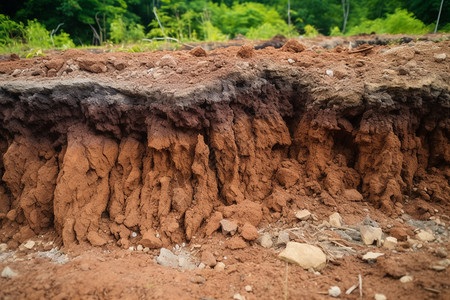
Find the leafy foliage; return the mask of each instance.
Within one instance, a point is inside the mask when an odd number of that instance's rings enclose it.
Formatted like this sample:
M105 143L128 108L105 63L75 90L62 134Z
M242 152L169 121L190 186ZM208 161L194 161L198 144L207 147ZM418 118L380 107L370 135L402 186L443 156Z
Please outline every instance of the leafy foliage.
M386 33L395 34L399 33L418 34L423 34L428 32L432 30L432 26L427 26L421 21L415 18L413 14L405 10L398 10L393 14L388 14L385 19L380 18L373 20L367 20L361 23L360 25L352 27L349 31L348 35L353 35L361 33L369 33L374 32L379 34Z

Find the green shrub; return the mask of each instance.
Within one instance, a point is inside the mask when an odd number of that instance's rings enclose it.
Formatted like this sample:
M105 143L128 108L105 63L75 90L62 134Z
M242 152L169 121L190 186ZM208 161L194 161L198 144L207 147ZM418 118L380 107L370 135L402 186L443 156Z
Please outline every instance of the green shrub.
M144 28L142 25L131 22L127 24L123 21L121 17L116 17L111 23L110 30L110 34L111 40L115 43L125 43L136 42L141 40L145 37Z
M255 28L251 28L248 32L246 36L249 39L269 39L278 34L287 35L289 35L289 28L287 24L284 24L284 26L275 26L269 23L265 23Z
M340 30L337 26L330 28L330 36L342 36L342 34Z
M406 10L397 9L394 14L388 14L385 19L380 18L373 20L367 20L363 22L359 25L353 27L348 31L347 35L354 35L362 33L370 33L374 32L378 34L396 34L400 33L409 34L424 34L433 30L433 25L426 25L420 20L416 19L414 15Z
M312 25L306 25L304 28L305 33L304 36L307 37L313 38L317 36L318 34L318 32L316 28Z
M24 34L24 27L22 23L18 23L12 20L8 16L1 14L0 15L0 46L4 46L8 45L12 43L16 43Z
M48 49L52 47L51 39L50 36L50 32L47 31L45 27L36 20L29 20L27 25L25 28L25 37L27 45L32 48L39 48Z

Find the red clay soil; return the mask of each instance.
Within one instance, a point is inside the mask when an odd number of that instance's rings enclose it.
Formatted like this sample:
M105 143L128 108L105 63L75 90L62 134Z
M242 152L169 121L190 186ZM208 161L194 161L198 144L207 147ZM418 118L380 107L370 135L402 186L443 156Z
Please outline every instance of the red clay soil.
M8 266L19 275L0 279L0 299L119 299L317 299L326 299L330 286L340 286L342 299L360 299L359 288L346 296L345 291L357 283L361 274L363 299L373 299L375 294L385 294L388 299L449 299L449 268L431 269L450 252L448 237L450 186L450 42L413 41L393 46L365 45L350 49L344 44L331 50L290 40L282 49L266 48L256 51L249 45L205 51L167 51L143 53L91 53L77 49L30 59L0 60L0 243L0 270ZM302 233L290 235L290 240L318 245L327 253L328 264L319 274L277 259L282 243L264 249L257 235L270 234L274 241L285 230ZM399 243L394 251L345 239L326 220L335 211L341 215L347 230L355 230L368 214L388 236L395 236ZM164 267L154 262L162 247L187 252L196 269ZM198 267L203 255L225 263L224 271ZM370 250L386 254L375 263L364 263L360 256ZM222 218L238 225L234 236L220 232ZM61 256L56 247L68 255L61 265L46 256L51 250ZM416 234L426 227L434 237L433 242L421 241ZM297 220L295 213L305 208L314 215L307 221ZM403 284L398 279L411 274L414 280ZM36 243L29 249L25 246L30 239Z

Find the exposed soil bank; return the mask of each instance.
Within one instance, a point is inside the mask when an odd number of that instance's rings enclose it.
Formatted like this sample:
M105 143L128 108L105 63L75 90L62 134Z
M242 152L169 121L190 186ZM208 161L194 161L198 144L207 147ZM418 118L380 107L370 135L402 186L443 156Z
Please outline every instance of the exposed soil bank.
M139 242L152 249L189 240L196 234L210 234L219 228L219 221L224 217L235 220L241 225L247 222L257 226L263 221L272 222L281 217L293 218L294 210L313 197L326 205L335 206L344 201L369 201L389 214L397 215L401 210L395 203L415 198L448 204L450 192L448 182L450 175L450 98L448 56L448 42L437 45L424 43L423 48L399 47L369 55L328 52L319 55L313 51L292 53L269 49L256 52L251 59L233 58L238 49L218 50L205 59L191 56L186 52L174 53L172 58L162 57L165 53L118 57L104 55L90 65L86 54L78 53L78 60L67 57L71 52L44 61L24 62L26 70L16 77L4 75L0 84L0 197L1 241L13 246L36 234L54 226L66 246L78 243L105 244L112 234L123 248ZM127 67L135 72L131 82L110 79L111 75L128 77ZM39 79L49 75L50 70L64 70L58 79ZM436 61L432 53L446 53L447 61ZM141 60L144 64L126 63L127 58ZM424 203L424 217L434 214ZM117 65L118 58L126 62L123 68ZM4 63L1 70L7 74L9 65ZM59 59L59 67L50 68ZM373 70L379 61L383 66ZM103 74L93 75L86 71Z

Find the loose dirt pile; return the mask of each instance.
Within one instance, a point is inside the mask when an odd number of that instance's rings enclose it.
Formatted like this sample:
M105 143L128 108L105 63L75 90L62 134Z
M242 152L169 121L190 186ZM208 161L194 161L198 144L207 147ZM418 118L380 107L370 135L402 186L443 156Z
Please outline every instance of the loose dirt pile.
M14 266L20 277L0 280L4 297L68 297L115 298L119 297L154 298L281 298L287 293L291 299L321 297L331 286L340 285L343 292L357 282L359 273L368 281L364 294L368 299L383 291L389 298L434 297L445 299L449 285L446 266L439 272L429 268L437 254L448 252L450 152L450 89L449 42L418 41L391 47L366 45L351 49L341 46L332 50L305 46L290 40L284 47L255 50L248 45L204 52L200 48L194 51L96 54L75 50L33 59L0 61L0 238L6 254L0 258L0 266ZM284 263L275 257L289 240L320 246L327 256L328 264L321 274ZM398 245L383 250L386 255L371 266L356 256L368 251L363 235L371 228L380 228L381 235L373 241L381 246L389 235L398 239ZM71 258L63 265L54 265L34 254L32 250L53 251L61 245ZM162 247L172 249L172 253L162 251L170 263L177 262L184 273L159 266L153 261ZM416 272L422 283L398 283L398 278ZM307 209L312 216L302 220L297 213ZM207 268L218 264L218 260L225 265L223 271ZM375 223L363 221L367 214ZM106 274L94 284L97 274ZM356 291L345 297L357 298ZM19 281L26 287L17 291ZM398 273L389 269L398 264ZM22 256L32 259L20 263ZM35 244L25 247L31 238Z

